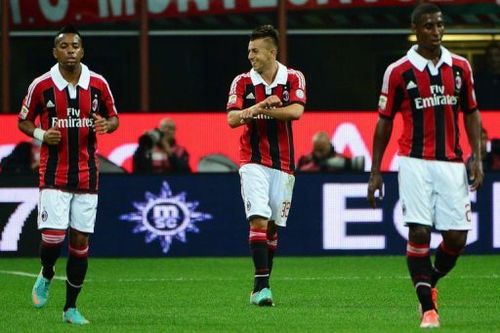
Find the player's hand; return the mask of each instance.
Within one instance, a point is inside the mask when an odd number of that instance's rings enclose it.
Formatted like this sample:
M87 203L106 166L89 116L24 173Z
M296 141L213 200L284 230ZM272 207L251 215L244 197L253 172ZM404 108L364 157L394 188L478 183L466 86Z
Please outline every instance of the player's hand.
M470 190L474 191L478 190L481 186L483 182L484 178L484 173L482 168L482 164L481 160L475 158L471 165L469 177L471 181Z
M44 133L43 142L44 142L50 145L57 145L61 141L62 135L58 127L51 127Z
M275 95L270 95L272 96L267 97L264 101L260 102L262 108L267 109L274 108L282 106L282 102L279 97Z
M371 208L376 208L375 193L377 189L379 194L379 199L382 200L383 198L383 180L381 174L378 172L373 172L370 174L370 178L368 184L367 199L369 203Z
M92 117L94 118L94 128L97 134L106 134L108 131L109 130L108 123L107 119L106 119L99 115L95 113L92 113Z

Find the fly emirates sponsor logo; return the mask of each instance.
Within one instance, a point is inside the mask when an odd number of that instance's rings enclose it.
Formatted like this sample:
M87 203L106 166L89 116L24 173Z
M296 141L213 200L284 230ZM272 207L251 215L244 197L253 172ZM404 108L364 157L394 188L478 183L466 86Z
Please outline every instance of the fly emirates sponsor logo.
M431 85L431 90L432 96L423 98L421 97L415 98L415 107L420 110L420 109L444 105L456 105L458 102L458 98L453 95L444 95L444 86L436 85Z
M51 119L52 123L51 122L51 127L66 128L73 128L90 127L94 127L94 119L85 117L80 118L81 110L73 108L67 108L67 118L64 119L54 118Z

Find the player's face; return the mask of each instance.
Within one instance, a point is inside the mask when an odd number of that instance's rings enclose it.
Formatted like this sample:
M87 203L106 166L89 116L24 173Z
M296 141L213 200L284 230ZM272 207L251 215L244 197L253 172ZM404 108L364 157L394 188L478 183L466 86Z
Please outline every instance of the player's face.
M261 39L257 39L249 42L248 51L248 58L253 68L256 72L261 73L272 67L276 58L276 48L273 48L271 43L263 38Z
M78 68L84 53L80 37L76 34L68 33L58 35L57 39L56 44L53 50L53 54L56 59L61 66L68 71L72 71L76 68Z
M423 14L418 23L412 26L414 31L416 35L418 45L423 48L432 50L440 47L442 38L444 33L444 23L441 11L436 13L427 14Z

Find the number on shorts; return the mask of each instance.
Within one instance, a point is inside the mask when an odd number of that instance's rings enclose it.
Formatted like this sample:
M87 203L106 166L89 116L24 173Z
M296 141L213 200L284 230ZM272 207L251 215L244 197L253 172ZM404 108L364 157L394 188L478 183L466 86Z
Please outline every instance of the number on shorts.
M286 218L288 217L289 212L291 204L291 202L289 201L284 201L282 204L282 206L281 217Z
M465 207L465 217L467 222L471 223L472 219L471 205L470 204L466 204Z

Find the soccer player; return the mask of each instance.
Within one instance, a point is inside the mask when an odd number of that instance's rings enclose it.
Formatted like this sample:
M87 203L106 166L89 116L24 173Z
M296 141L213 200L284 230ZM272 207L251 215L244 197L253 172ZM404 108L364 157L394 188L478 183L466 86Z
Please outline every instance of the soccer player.
M249 303L261 306L273 306L273 300L269 281L278 239L277 226L285 227L290 208L294 183L294 152L292 128L292 121L300 118L303 113L306 100L305 79L301 72L288 68L276 60L278 49L278 32L270 25L264 25L257 28L252 32L248 46L248 58L252 67L250 71L237 76L231 84L227 106L227 121L232 129L244 125L240 141L240 164L241 190L247 219L250 225L249 236L249 243L255 269L254 286Z
M32 299L35 307L40 308L46 304L49 294L49 287L55 273L54 266L60 254L68 228L69 245L66 272L66 301L63 311L63 321L74 324L88 324L88 320L76 309L76 301L86 276L89 246L89 235L93 232L96 215L98 182L98 159L96 155L96 134L106 134L116 130L119 123L113 97L107 82L103 77L89 70L87 66L80 62L84 54L81 35L74 27L68 26L61 29L56 35L54 41L53 54L57 62L47 73L35 79L29 87L19 115L18 128L26 134L42 141L39 174L39 184L40 190L37 221L41 236L40 253L42 268L32 289ZM35 127L35 121L38 116L40 127Z
M471 68L466 59L451 53L441 45L444 30L443 15L439 7L431 3L423 3L415 8L411 16L412 28L417 38L417 44L410 49L404 57L390 65L385 72L378 108L379 118L374 134L373 145L373 162L368 187L367 198L371 206L375 208L375 192L382 196L383 182L380 171L381 161L392 132L394 116L399 111L403 118L404 127L399 143L399 189L404 221L409 228L408 240L406 252L408 269L420 303L422 316L420 327L425 328L440 327L437 309L437 282L453 268L466 243L467 231L471 229L471 209L466 171L459 142L458 115L462 112L470 146L475 155L481 156L481 121L474 93ZM472 165L470 177L472 181L470 190L478 190L484 177L480 157ZM430 258L430 246L431 226L441 232L443 239L436 252L433 265Z

